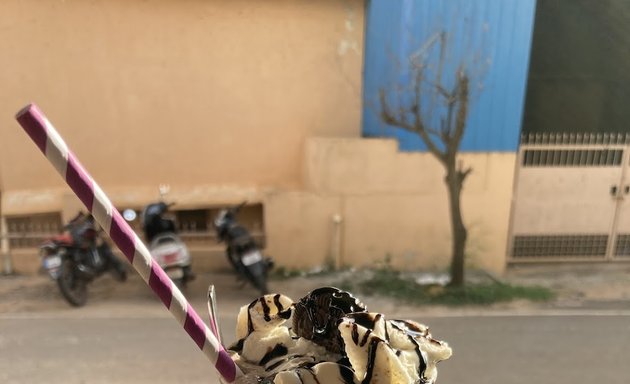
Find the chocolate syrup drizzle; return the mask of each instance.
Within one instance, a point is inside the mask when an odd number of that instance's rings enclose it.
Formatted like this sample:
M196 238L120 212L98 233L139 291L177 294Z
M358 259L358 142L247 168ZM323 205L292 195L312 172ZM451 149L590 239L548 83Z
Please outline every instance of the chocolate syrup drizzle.
M252 333L255 330L251 316L251 309L255 307L257 303L261 304L263 311L263 316L264 320L268 322L271 321L271 313L272 309L267 302L265 296L253 301L248 305L247 316L248 331L248 335ZM286 320L290 318L292 313L292 308L285 309L283 305L280 300L281 294L275 294L273 298L273 303L275 312L277 316Z
M293 330L297 336L305 338L321 346L334 353L341 353L343 350L343 341L337 328L338 324L345 315L358 312L366 312L366 306L349 293L333 287L322 287L311 292L294 305L295 309L293 320Z

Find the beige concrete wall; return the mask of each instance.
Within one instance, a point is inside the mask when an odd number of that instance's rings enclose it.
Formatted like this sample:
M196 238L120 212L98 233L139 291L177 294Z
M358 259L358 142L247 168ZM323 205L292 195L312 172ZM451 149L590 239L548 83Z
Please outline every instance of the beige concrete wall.
M430 154L398 152L396 141L387 139L348 139L312 138L306 143L304 155L304 188L216 188L200 185L190 189L172 190L173 199L207 207L213 201L232 202L228 199L259 201L263 204L267 248L266 253L275 259L276 264L290 268L308 268L330 263L342 266L367 266L376 264L389 257L395 267L406 269L446 269L450 261L450 227L446 189L443 180L443 168ZM462 198L464 220L469 230L467 253L467 265L502 273L506 264L506 252L514 166L517 154L503 153L463 153L461 160L474 169L466 181ZM195 267L201 270L224 269L228 267L219 248L193 249ZM113 195L128 203L143 195L127 195L127 200L121 199L125 192L115 190ZM335 215L342 219L339 227L334 222Z
M331 261L341 264L363 265L381 261L389 254L395 266L409 268L444 268L449 264L450 231L442 167L427 153L400 153L394 140L360 139L361 87L364 2L359 0L187 0L93 0L0 0L0 49L5 59L0 62L0 184L4 216L61 210L67 220L81 205L12 118L16 111L29 101L37 102L118 208L139 207L158 198L157 184L171 184L170 200L177 201L180 208L201 208L246 200L264 203L268 251L279 265L303 268ZM469 263L500 272L504 264L515 154L462 154L463 161L475 169L464 187L464 218L470 229ZM225 262L213 252L196 257L199 268L224 268ZM332 219L337 214L342 220L338 227Z
M298 226L268 233L270 252L289 258L291 265L316 265L325 261L330 254L332 237L332 215L340 214L342 218L342 264L360 266L383 261L388 255L397 268L446 268L450 260L450 227L446 189L443 180L443 168L429 153L400 153L394 140L362 139L310 139L306 147L305 172L307 190L299 194L277 194L274 198L273 209L267 212L268 227L289 211L288 222ZM501 273L504 269L514 168L516 155L509 153L466 153L461 156L462 161L474 169L465 184L462 201L465 222L470 232L467 249L468 264Z
M187 0L91 0L4 0L0 2L0 85L0 186L4 191L5 214L61 209L65 188L57 175L14 121L13 116L27 102L37 102L84 164L106 191L118 190L122 201L129 192L144 202L155 198L158 183L168 183L181 190L207 186L214 190L201 198L206 202L216 190L230 191L270 187L294 188L300 186L303 143L308 136L359 137L360 129L364 2L360 0Z
M342 197L333 195L322 196L312 191L278 191L268 196L265 201L265 222L267 241L267 253L275 259L277 264L292 268L305 268L318 266L335 261L334 227L332 219L333 215L340 213Z

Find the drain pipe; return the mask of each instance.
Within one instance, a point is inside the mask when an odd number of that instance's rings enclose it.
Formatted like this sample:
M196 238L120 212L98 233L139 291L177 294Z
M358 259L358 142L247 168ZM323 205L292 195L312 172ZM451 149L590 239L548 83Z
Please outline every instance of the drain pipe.
M338 270L343 266L342 253L342 227L343 217L337 213L332 216L333 229L332 234L331 249L336 271Z
M8 234L6 218L3 214L2 205L3 189L2 176L0 173L0 255L3 259L3 270L4 274L9 275L13 274L13 269L10 251Z
M3 257L3 270L4 274L9 275L13 274L13 268L12 263L9 246L9 242L6 219L3 215L0 218L0 253Z

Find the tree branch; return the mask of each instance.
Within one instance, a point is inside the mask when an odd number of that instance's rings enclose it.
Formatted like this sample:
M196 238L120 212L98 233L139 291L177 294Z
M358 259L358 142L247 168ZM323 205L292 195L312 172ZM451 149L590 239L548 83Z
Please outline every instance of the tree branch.
M472 173L472 167L469 167L464 170L458 170L458 177L460 181L460 183L463 183L467 176L471 173Z
M460 183L463 183L467 176L473 171L472 167L467 167L464 169L463 163L460 158L457 165L457 171L456 171L458 179L459 179Z
M452 98L452 94L445 89L441 84L437 83L429 82L428 84L436 89L437 93L444 97L448 103Z
M413 124L409 123L403 116L406 114L401 113L402 116L395 116L386 100L385 90L381 89L379 93L381 108L381 119L387 124L399 127L411 132L417 133L421 138L431 153L437 157L444 164L446 157L445 153L440 150L431 138L427 129L422 122L420 108L418 104L419 97L416 95L414 102L409 109L414 115L415 120ZM400 111L406 111L401 106Z
M455 131L453 136L455 147L457 150L463 136L467 118L469 99L469 78L462 68L458 71L457 88L457 92L456 96L459 107L456 118L455 125Z
M409 123L404 116L404 110L401 106L398 117L392 111L386 100L385 94L383 90L380 90L379 93L381 108L381 118L385 123L390 125L397 126L406 130L414 132L416 131L415 126Z
M425 126L426 132L432 135L438 136L438 137L442 138L441 131L436 130Z
M442 131L445 137L447 137L449 141L452 140L452 136L453 128L452 129L453 121L452 121L454 105L453 104L449 104L447 110L447 115L443 130Z

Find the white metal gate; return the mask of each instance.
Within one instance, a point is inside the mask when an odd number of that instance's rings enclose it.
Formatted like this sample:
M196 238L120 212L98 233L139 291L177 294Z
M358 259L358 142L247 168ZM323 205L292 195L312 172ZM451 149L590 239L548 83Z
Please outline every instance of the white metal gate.
M548 135L528 135L522 137L518 157L512 208L508 255L509 262L548 261L579 261L630 260L630 150L630 135L602 135L552 134Z

